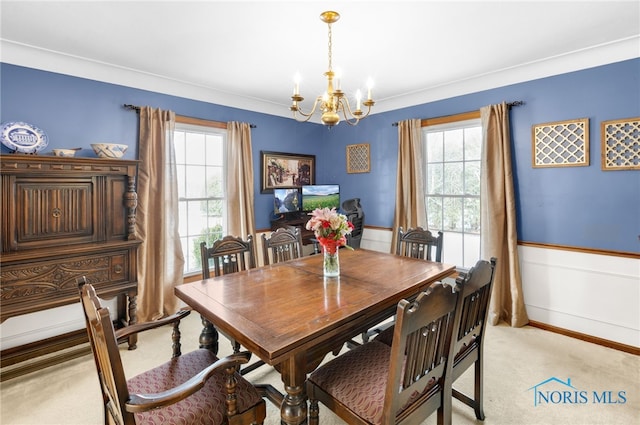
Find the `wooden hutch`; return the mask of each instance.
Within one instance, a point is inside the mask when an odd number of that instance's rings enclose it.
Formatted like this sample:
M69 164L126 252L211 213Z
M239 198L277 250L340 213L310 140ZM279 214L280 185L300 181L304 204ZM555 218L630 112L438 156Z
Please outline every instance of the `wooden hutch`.
M75 279L84 275L89 283L93 284L102 299L118 298L117 320L119 327L136 323L137 271L137 249L141 242L135 235L135 219L137 196L135 187L138 161L103 158L84 158L15 154L0 155L2 205L0 275L0 307L1 323L12 317L80 302ZM43 340L2 350L1 355L2 381L88 352L86 328ZM128 339L129 349L135 349L137 340L133 337ZM9 372L3 370L11 365Z

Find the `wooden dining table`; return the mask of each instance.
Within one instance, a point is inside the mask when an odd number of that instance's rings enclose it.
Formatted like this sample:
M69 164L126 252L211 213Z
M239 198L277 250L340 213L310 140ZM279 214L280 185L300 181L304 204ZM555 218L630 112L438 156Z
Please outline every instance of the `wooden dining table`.
M346 341L393 315L400 300L412 298L429 285L453 273L455 266L363 249L354 250L340 249L340 277L327 278L323 277L323 254L314 255L240 272L184 284L175 288L176 295L227 336L232 338L266 363L275 367L280 372L285 392L279 399L282 423L294 425L307 423L307 402L304 386L307 374L315 369L329 352L338 351ZM217 341L213 341L210 347L217 347Z

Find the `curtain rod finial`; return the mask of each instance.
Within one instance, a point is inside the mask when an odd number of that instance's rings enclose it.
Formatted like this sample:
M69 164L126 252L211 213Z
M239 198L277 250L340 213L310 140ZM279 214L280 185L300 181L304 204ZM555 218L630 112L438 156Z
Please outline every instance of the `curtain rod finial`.
M525 104L525 103L526 102L518 100L520 101L516 101L507 103L507 106L510 108L516 106L521 106Z
M141 107L139 106L134 105L130 104L124 104L123 107L127 109L132 110L140 111Z

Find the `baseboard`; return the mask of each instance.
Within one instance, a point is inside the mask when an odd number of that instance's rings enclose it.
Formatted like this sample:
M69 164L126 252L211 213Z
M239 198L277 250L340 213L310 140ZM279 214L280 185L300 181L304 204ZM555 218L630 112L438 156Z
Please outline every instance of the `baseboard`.
M535 321L529 321L528 325L533 327L567 336L581 340L610 348L640 356L640 348L633 346L589 335L543 323Z

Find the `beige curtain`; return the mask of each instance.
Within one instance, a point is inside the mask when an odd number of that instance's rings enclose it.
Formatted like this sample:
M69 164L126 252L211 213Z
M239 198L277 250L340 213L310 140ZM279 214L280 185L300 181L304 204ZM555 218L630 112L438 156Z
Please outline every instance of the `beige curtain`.
M398 138L399 142L397 172L396 193L395 211L393 225L391 252L394 254L397 241L397 229L401 226L405 229L420 226L426 229L427 225L425 203L423 164L423 150L421 122L420 118L398 122Z
M178 307L178 301L174 294L174 286L183 284L183 271L184 261L178 229L178 195L173 133L175 125L175 116L174 112L142 107L139 114L140 119L139 154L140 163L138 171L138 205L136 219L137 233L143 241L138 252L138 279L139 291L138 314L141 321L154 320L174 313Z
M228 208L228 234L245 238L249 235L255 235L254 204L254 181L251 140L251 129L248 123L228 122L227 127L228 132L227 155L227 186Z
M510 142L509 108L505 103L480 108L483 131L483 137L481 185L481 257L486 259L497 257L497 263L489 312L489 323L496 325L503 319L512 326L519 327L528 324L528 319L523 298L517 243L516 219Z

